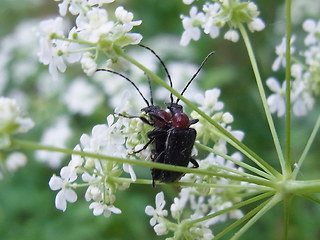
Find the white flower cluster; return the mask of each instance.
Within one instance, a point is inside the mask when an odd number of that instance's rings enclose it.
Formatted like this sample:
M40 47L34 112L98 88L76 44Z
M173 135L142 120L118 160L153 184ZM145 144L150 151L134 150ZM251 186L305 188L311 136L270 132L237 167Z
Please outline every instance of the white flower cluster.
M84 185L87 189L85 196L86 201L92 201L89 208L93 210L93 215L99 215L104 214L104 216L109 217L111 213L119 214L121 211L113 205L116 199L115 194L117 190L125 190L131 185L118 179L123 171L130 174L132 182L136 180L136 175L131 165L127 164L123 164L121 171L119 164L115 162L97 158L82 157L79 155L74 154L68 165L62 168L60 172L60 176L53 175L49 181L49 185L52 190L60 190L56 196L55 204L57 209L65 211L67 206L67 202L74 202L78 199L74 190ZM132 150L132 143L129 138L136 138L140 134L130 131L134 128L130 125L134 122L126 118L119 118L115 123L113 115L107 117L107 124L96 125L92 130L91 136L84 134L80 137L80 145L75 146L74 150L89 153L125 158ZM76 183L76 181L81 174L82 183ZM136 129L135 132L140 131Z
M14 99L4 97L0 97L0 150L8 148L11 144L11 140L10 138L12 134L22 133L26 133L28 131L34 126L34 122L29 118L23 117L17 103ZM18 152L12 152L7 155L3 154L0 154L0 162L3 162L4 164L0 164L0 180L3 176L3 172L6 170L10 172L15 171L26 164L27 160L26 156L22 153ZM1 158L6 157L6 160Z
M220 94L220 89L214 88L206 91L204 96L200 94L197 95L195 99L201 106L200 109L218 123L228 131L240 141L243 139L244 135L243 131L232 130L230 125L234 120L232 115L228 112L223 112L222 110L224 106L223 102L218 101ZM214 143L214 149L222 153L226 154L227 152L226 141L221 138L219 131L204 119L196 112L192 112L191 115L193 119L199 119L199 122L192 126L197 130L197 139L206 145L211 141Z
M224 38L233 42L237 42L239 39L239 34L237 30L240 24L246 23L251 32L264 30L265 25L262 19L258 17L260 13L259 12L256 4L250 1L241 2L240 0L221 0L219 1L213 1L213 3L207 2L202 6L202 11L198 11L197 6L192 6L190 10L190 16L181 15L183 26L185 30L182 35L180 43L184 46L188 45L191 39L196 41L200 39L201 31L202 28L205 34L209 34L211 38L217 38L220 33L220 29L227 25L231 28L225 33ZM182 0L186 4L190 4L194 1L186 0Z
M141 24L141 21L133 21L133 14L127 11L121 6L117 7L114 14L114 18L110 17L106 9L99 7L103 4L113 2L112 0L65 0L59 4L60 16L54 19L50 19L42 21L39 28L40 42L40 50L38 54L41 62L49 66L49 72L56 80L58 77L58 71L64 72L67 66L66 61L70 63L80 62L85 73L90 76L96 71L98 63L98 54L105 54L106 58L110 60L109 64L119 61L113 47L118 47L122 48L131 44L138 44L143 37L137 33L130 33L133 27ZM65 32L67 23L63 18L69 9L70 14L76 15L75 26L72 26L67 34Z
M210 219L201 221L195 221L209 215L233 206L233 204L230 200L228 201L219 196L212 194L208 196L199 195L199 192L194 188L184 188L179 192L179 197L175 197L173 202L170 207L171 219L170 221L168 211L164 209L166 203L163 192L158 193L155 200L156 206L155 208L149 205L144 209L147 215L151 216L150 223L157 235L165 235L172 231L173 237L166 238L166 240L181 239L195 239L210 240L214 237L211 226L219 222L225 222L228 218L239 219L243 217L243 213L239 210L233 210L228 213L222 214ZM188 208L188 212L184 210ZM240 199L236 200L240 202Z
M4 97L0 97L0 136L1 140L0 141L1 143L0 148L4 148L8 146L9 143L10 145L10 135L12 134L21 133L25 133L33 127L34 125L33 121L29 118L27 118L23 117L19 108L16 101L13 99L8 98Z
M298 52L304 59L298 60L298 56L293 58L293 61L291 67L291 101L293 113L296 116L304 116L314 107L315 99L320 93L320 37L320 21L316 21L308 18L303 24L303 29L308 33L304 40L305 47L307 48L303 51ZM267 98L271 113L277 113L278 117L284 116L286 108L285 102L286 94L286 81L284 81L281 86L279 82L274 76L267 79L267 85L273 93ZM286 62L285 58L286 50L286 38L283 39L280 45L276 47L276 54L278 55L274 62L272 67L273 71L277 71L282 67L286 67ZM292 45L291 53L295 53L295 49ZM295 37L293 37L291 42L294 43Z

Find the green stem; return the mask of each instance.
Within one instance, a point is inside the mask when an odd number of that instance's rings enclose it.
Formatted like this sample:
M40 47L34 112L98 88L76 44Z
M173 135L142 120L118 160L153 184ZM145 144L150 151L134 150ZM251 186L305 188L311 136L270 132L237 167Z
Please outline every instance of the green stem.
M286 50L287 48L286 55L286 103L286 159L285 157L286 164L286 168L287 174L291 174L292 170L291 165L291 0L286 0L286 30L287 34L286 41Z
M288 239L289 225L290 213L291 201L292 197L289 196L287 199L284 199L284 225L283 240L287 240Z
M242 218L236 221L227 227L222 231L215 235L214 240L218 240L219 239L228 233L241 224L249 219L257 213L271 201L271 199L268 199L257 207L255 208L249 212Z
M91 45L95 46L98 44L96 43L95 43L83 40L70 39L68 38L60 37L54 34L51 38L52 39L57 39L69 42L78 43L78 44Z
M253 70L256 80L257 85L260 95L264 109L269 126L275 146L280 163L282 170L283 174L285 171L285 162L281 148L281 147L277 133L274 124L268 105L260 74L255 57L250 40L249 39L247 32L242 24L239 24L239 29L242 36L248 52L249 57Z
M179 166L175 166L168 164L144 161L132 159L128 159L110 156L102 155L95 153L91 153L60 148L56 147L46 146L31 142L22 140L17 140L13 139L12 142L13 147L37 150L43 150L55 152L60 152L66 154L73 155L71 154L79 155L83 157L87 157L106 160L113 161L120 163L125 163L129 164L143 167L154 168L172 171L187 173L192 173L198 175L204 175L220 177L234 180L239 181L254 183L260 185L266 186L273 187L273 183L263 180L259 180L247 177L238 176L230 174L219 173L212 171L200 169L184 167Z
M274 177L269 175L264 172L241 161L239 161L227 155L215 150L214 149L199 143L195 143L195 146L206 151L211 152L228 160L252 172L265 178L270 180L274 179Z
M293 174L293 179L296 179L298 173L306 157L315 138L320 126L320 115L319 115L315 125L309 138L302 154L299 160L298 159L297 167L294 169Z
M207 115L192 103L171 87L159 77L134 59L124 53L121 48L116 48L115 50L119 56L121 56L139 68L143 71L152 79L160 85L167 89L184 102L192 109L220 131L223 134L228 137L227 141L247 156L267 172L276 176L280 174L261 158L245 145L237 139L230 133L221 126L209 116Z
M314 196L313 196L306 194L302 194L301 196L315 203L320 204L320 199Z
M271 192L267 192L251 198L236 204L228 208L226 208L217 212L198 219L193 220L187 223L191 226L204 221L211 219L215 217L229 212L233 210L238 209L249 204L253 203L262 199L270 196L274 194Z
M320 193L320 180L314 180L300 181L294 180L296 181L289 181L287 182L285 187L287 192L298 195L302 194L319 193Z
M240 230L236 232L232 238L229 240L235 240L237 239L243 234L256 222L267 212L272 208L280 201L281 201L281 196L279 195L274 195L276 196L272 197L270 201L268 201L266 205L261 208L243 227L242 226Z

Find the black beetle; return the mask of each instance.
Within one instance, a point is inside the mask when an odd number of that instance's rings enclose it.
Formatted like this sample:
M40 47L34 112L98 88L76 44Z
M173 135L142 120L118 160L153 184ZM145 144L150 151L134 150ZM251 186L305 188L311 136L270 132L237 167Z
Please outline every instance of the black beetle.
M145 123L154 127L154 129L147 134L149 141L143 148L132 153L137 153L147 148L152 142L153 148L151 151L151 159L155 162L179 166L187 167L190 161L195 169L200 165L191 156L192 151L196 137L196 130L190 127L190 125L197 123L198 119L189 120L189 117L183 111L183 107L178 104L179 98L174 104L172 93L170 95L171 102L167 103L166 104L168 111L161 109L160 107L153 104L153 98L150 84L151 106L142 94L138 88L130 79L123 75L114 71L105 69L99 69L96 71L107 71L118 75L124 78L132 84L143 98L147 105L148 106L140 110L149 116L149 120L141 116L130 116L119 114L119 116L130 118L139 118ZM185 173L152 168L151 170L153 182L153 186L155 186L155 181L166 182L173 182L179 180ZM206 61L215 52L211 52L203 61L196 72L186 85L181 94L182 95L197 75ZM171 88L172 86L172 80L165 65L159 56L151 49L143 45L138 45L150 51L158 58L168 77Z

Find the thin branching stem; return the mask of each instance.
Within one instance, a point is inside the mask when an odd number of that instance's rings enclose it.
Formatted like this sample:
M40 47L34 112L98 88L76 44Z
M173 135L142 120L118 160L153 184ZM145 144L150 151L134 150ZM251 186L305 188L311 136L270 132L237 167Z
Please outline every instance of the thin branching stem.
M266 174L266 173L241 161L235 159L214 149L204 145L200 143L195 143L195 146L200 149L202 149L206 151L211 152L219 156L232 162L237 165L242 167L267 179L272 180L274 179L274 176Z
M286 30L287 34L286 41L286 72L285 76L286 80L286 155L285 159L286 163L286 171L285 173L289 175L292 171L291 164L291 0L286 0Z
M263 193L253 197L241 202L237 203L232 206L228 208L226 208L215 213L207 215L207 216L197 219L190 221L188 224L192 225L205 221L229 212L233 210L238 209L242 207L258 201L267 197L269 197L274 194L271 192L266 192L268 193Z
M260 95L264 109L269 126L271 133L275 146L280 163L283 173L285 170L285 162L280 143L274 124L270 111L269 107L268 107L266 95L264 90L262 81L254 53L252 47L250 40L244 26L241 24L239 24L239 29L242 36L248 52L249 57L253 70L256 80L257 85Z
M313 143L318 131L320 127L320 115L319 115L314 127L310 136L305 147L301 156L299 160L298 161L297 165L293 172L293 179L296 179L298 173L309 151L312 144Z
M281 195L279 195L277 194L273 196L270 201L267 202L267 204L257 212L245 225L238 230L230 240L236 240L240 237L255 223L267 212L271 209L279 202L282 200Z
M13 147L28 149L39 150L43 150L55 152L60 152L66 154L73 155L71 154L79 155L83 157L88 157L97 159L101 159L118 162L119 163L125 163L138 166L161 169L166 170L187 173L191 173L199 175L204 175L220 177L234 180L252 183L269 187L274 187L274 184L268 181L261 179L257 179L241 176L237 176L233 174L219 173L213 171L200 169L177 166L175 166L168 164L152 162L138 160L132 159L121 158L112 156L108 156L95 153L91 153L55 147L50 146L46 146L32 142L28 141L12 139L12 143Z
M238 226L245 222L251 218L256 214L270 202L272 198L269 198L269 199L262 203L258 206L246 214L243 218L239 219L227 227L216 235L215 234L214 240L217 240L224 236L228 233L230 232Z

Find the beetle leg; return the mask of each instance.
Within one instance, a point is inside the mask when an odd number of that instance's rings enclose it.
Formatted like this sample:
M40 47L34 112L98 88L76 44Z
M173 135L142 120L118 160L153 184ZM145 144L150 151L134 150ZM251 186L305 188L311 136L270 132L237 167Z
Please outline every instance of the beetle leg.
M145 123L151 126L154 126L154 124L150 123L145 117L137 116L134 115L130 116L119 113L115 113L116 115L127 118L131 119L136 118L138 118Z
M193 168L198 168L199 166L198 162L194 159L192 158L190 158L190 162L193 164Z
M144 147L136 151L134 151L130 154L135 154L140 152L144 150L153 142L154 138L152 138L143 146Z

